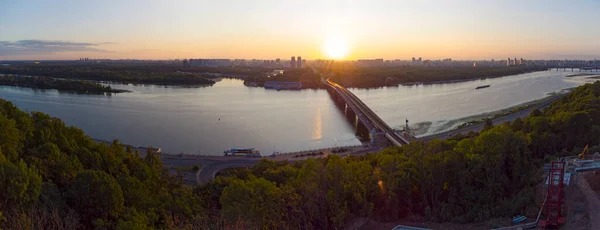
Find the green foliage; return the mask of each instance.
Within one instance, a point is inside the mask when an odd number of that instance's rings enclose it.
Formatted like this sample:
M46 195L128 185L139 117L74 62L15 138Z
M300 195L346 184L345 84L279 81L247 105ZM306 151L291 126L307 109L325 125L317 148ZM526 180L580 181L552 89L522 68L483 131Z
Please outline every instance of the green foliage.
M0 141L0 210L5 220L0 220L0 227L15 226L34 226L36 220L52 216L62 226L79 226L78 215L84 228L133 229L184 229L203 227L214 229L231 228L272 229L331 229L342 228L354 217L367 217L382 221L392 221L411 216L421 216L431 221L468 223L492 218L522 214L534 203L535 185L540 182L539 169L542 163L555 157L579 152L586 145L592 146L591 151L600 147L600 82L579 87L544 110L534 112L533 116L497 126L488 125L482 133L471 133L443 141L414 142L404 146L385 149L379 153L347 158L331 155L325 158L294 162L279 162L263 159L252 168L233 170L225 176L193 189L182 185L180 177L168 174L159 155L150 151L143 157L115 140L111 145L95 143L79 129L67 127L60 120L38 112L28 114L20 111L10 103L0 99ZM39 213L28 211L25 207L41 211Z
M547 68L542 66L513 66L491 67L487 66L469 67L462 66L448 67L439 66L434 68L430 67L414 66L388 66L368 67L350 66L343 63L333 63L319 69L323 74L334 73L336 76L332 80L350 87L372 87L391 86L401 84L412 83L448 82L508 76L530 72L547 70Z
M19 151L22 147L23 143L22 142L22 136L18 129L14 120L10 119L3 115L0 115L0 150L5 157L12 161L16 160L18 157Z
M222 213L231 222L241 219L261 228L268 229L272 229L282 225L282 218L284 214L284 210L280 201L282 198L280 189L276 187L275 183L268 181L262 178L245 181L235 181L230 185L224 189L220 201L223 206Z
M101 84L93 82L81 80L76 80L58 79L50 77L38 76L24 76L4 75L0 75L0 85L17 86L38 89L57 89L58 91L79 93L82 94L95 94L114 93L129 92L125 90L113 89L109 86L105 86Z
M41 178L38 174L35 169L27 167L27 166L22 159L15 164L5 161L0 163L0 208L7 210L8 208L25 207L29 207L35 202L36 202L40 194L41 186Z
M61 88L79 92L107 92L116 90L108 87L102 88L89 82L79 81L73 81L57 82L54 78L77 79L139 84L187 85L211 85L215 82L209 79L215 76L202 74L207 72L224 74L252 76L263 75L271 69L248 67L190 67L185 69L178 65L146 64L120 64L88 63L84 64L74 63L44 63L38 64L20 63L16 63L9 67L0 67L0 74L7 74L33 76L43 76L52 78L40 78L33 80L24 80L20 79L21 84L27 84L36 88L48 88L52 85L55 85L50 88Z
M191 188L182 186L181 180L166 173L164 165L157 154L150 152L142 159L139 153L128 150L116 140L109 145L94 142L79 129L67 126L60 120L39 112L28 114L19 110L10 102L0 100L0 206L0 210L7 217L5 223L0 222L0 228L15 226L41 226L45 228L57 223L64 228L70 229L81 224L88 228L138 228L142 229L155 228L185 228L193 220L204 214L204 203Z
M0 210L0 223L4 222L5 220L6 222L6 218L4 217L2 212Z
M483 131L485 131L491 129L493 127L493 123L491 119L487 118L484 120L484 124Z
M120 215L124 207L124 202L123 193L117 181L108 174L102 171L92 170L87 170L78 174L74 183L69 192L69 202L82 216L84 223L90 223L97 219L108 220L109 218L114 219Z

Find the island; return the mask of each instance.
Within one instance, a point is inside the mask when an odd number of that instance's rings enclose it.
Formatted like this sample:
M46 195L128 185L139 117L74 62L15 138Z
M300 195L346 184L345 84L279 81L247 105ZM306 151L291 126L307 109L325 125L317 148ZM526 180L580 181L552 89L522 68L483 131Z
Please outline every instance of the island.
M215 83L214 79L222 77L229 77L244 78L248 76L262 75L273 70L259 67L186 67L176 64L148 63L137 64L107 63L83 63L63 61L48 62L39 63L23 62L12 63L8 66L0 66L0 74L7 74L33 76L42 76L58 78L101 81L107 81L128 84L145 84L168 85L212 85Z
M14 86L38 89L55 89L62 92L70 92L84 94L93 94L116 93L131 92L127 90L116 89L94 82L82 80L78 80L58 79L50 77L38 76L27 76L5 75L0 75L0 85Z

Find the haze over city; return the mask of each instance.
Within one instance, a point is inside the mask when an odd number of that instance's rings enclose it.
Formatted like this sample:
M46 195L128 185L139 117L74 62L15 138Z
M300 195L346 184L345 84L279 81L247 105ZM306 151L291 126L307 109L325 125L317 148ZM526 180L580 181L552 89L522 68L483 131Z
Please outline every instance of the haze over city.
M253 1L116 1L27 1L5 0L0 3L0 60L75 59L81 57L123 59L244 58L273 59L279 57L286 58L296 53L307 59L357 59L364 58L409 59L416 56L431 59L499 59L509 57L524 57L528 59L599 59L600 47L600 30L594 29L594 23L600 21L600 2L591 0L573 1L423 1L395 1L391 0L365 1L318 1L314 0L292 1L269 0Z

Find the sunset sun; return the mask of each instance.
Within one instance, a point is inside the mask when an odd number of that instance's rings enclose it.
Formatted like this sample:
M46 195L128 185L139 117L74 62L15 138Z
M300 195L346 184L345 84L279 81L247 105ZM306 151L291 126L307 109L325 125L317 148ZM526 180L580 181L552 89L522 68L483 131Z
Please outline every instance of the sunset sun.
M327 57L333 59L344 59L347 54L349 50L349 46L347 41L344 39L340 37L330 37L324 42L323 46L323 50Z

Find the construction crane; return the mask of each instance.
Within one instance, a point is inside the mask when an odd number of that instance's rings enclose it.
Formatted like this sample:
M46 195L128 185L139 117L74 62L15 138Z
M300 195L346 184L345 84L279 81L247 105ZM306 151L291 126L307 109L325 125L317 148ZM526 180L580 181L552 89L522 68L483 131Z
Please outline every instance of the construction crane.
M587 144L580 155L579 153L579 158L583 160L585 160L585 157L588 151L588 146Z

